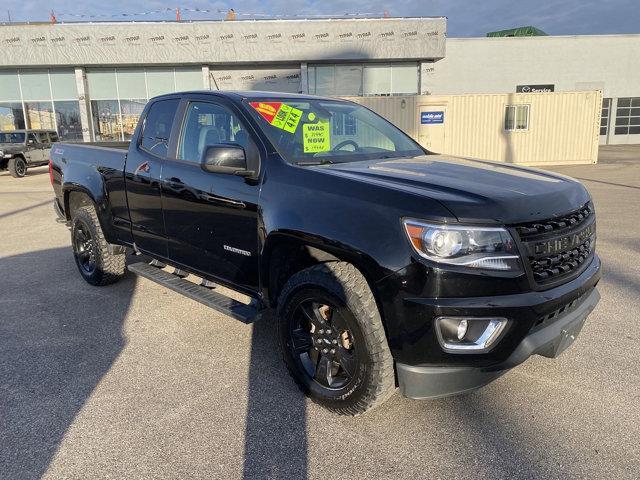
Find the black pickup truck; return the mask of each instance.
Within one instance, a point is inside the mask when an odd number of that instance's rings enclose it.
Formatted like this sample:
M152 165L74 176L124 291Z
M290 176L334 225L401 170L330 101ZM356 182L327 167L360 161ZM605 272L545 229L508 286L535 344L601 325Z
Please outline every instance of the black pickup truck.
M187 92L156 97L148 103L127 149L59 143L52 148L50 171L58 216L70 227L74 256L80 273L91 285L107 285L125 275L127 250L148 260L129 263L128 269L248 324L271 311L286 365L300 388L318 403L338 413L355 415L380 404L397 389L410 398L435 398L469 391L487 384L534 354L555 358L572 343L597 302L601 263L595 251L595 211L588 191L577 181L557 174L511 165L431 154L383 118L355 103L329 98L261 92ZM242 293L250 299L243 303L224 295L218 285Z

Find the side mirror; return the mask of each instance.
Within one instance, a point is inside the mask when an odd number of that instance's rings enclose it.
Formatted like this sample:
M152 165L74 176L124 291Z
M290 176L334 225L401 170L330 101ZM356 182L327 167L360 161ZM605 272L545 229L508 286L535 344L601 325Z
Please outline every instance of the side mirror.
M28 139L27 143L30 145L34 144L35 143L33 139Z
M217 173L235 175L246 177L254 176L255 172L247 169L247 160L244 148L238 145L230 144L216 144L205 147L201 160L201 166L203 170L212 173Z

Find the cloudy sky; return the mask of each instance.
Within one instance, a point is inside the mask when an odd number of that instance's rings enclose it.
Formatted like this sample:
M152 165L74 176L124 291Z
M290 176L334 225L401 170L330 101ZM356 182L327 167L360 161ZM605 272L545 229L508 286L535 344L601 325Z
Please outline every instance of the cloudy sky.
M580 34L640 33L640 0L300 0L249 0L235 1L174 0L170 2L155 0L118 0L82 2L75 0L0 0L0 21L7 21L9 13L13 21L35 21L48 19L49 11L53 9L60 21L77 21L82 19L69 14L101 15L130 14L179 7L219 10L234 8L239 14L298 15L340 15L345 13L378 14L388 11L391 16L447 16L449 37L482 36L489 31L519 26L534 25L552 35ZM175 15L171 11L154 15L121 17L117 19L160 20L172 20ZM182 11L183 19L220 19L223 15L218 13L202 14ZM95 17L99 20L106 17Z

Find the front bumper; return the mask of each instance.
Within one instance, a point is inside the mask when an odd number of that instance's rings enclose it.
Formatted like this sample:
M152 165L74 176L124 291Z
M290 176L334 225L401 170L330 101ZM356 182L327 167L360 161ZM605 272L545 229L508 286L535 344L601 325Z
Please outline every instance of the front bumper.
M399 387L403 395L416 399L436 398L458 394L477 389L493 381L510 369L520 364L535 354L551 358L555 358L573 343L590 313L596 306L600 298L598 290L594 287L583 296L572 309L555 317L550 321L535 328L528 334L505 360L499 363L483 367L459 366L413 366L400 363L396 363Z

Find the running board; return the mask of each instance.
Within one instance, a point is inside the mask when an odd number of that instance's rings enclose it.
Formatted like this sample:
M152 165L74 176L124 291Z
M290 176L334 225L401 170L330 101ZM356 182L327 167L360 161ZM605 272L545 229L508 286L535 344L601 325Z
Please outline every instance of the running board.
M259 311L256 307L257 302L254 300L248 305L228 297L209 288L199 285L156 267L145 262L139 262L128 265L128 270L134 273L205 305L221 313L248 324L252 323L259 318Z

